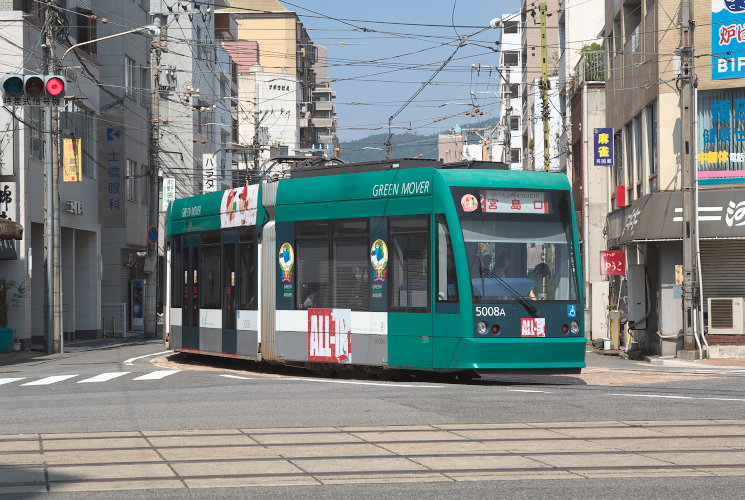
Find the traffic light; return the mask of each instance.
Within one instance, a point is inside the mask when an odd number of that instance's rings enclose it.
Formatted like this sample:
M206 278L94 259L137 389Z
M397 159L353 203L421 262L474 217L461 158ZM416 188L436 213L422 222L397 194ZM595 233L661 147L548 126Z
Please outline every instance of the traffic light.
M53 98L60 99L65 97L66 91L66 81L65 77L58 75L31 75L9 74L2 77L2 95L4 100L26 98Z

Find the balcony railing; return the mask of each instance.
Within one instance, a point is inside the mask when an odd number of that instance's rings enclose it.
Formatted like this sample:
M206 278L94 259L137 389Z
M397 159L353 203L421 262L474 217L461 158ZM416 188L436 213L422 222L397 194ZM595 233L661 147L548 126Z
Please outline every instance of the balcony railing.
M575 88L580 86L584 83L589 82L605 82L605 77L606 73L605 68L605 51L599 50L597 51L587 51L583 53L575 69Z

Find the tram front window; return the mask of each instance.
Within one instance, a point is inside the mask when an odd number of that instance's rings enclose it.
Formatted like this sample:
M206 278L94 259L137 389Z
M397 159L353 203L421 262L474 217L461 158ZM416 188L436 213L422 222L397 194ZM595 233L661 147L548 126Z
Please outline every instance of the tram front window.
M489 191L480 190L480 205L474 209L462 201L461 221L471 282L474 303L491 303L523 297L538 301L578 301L577 273L574 257L572 226L569 211L568 194L559 192ZM540 200L526 209L529 200ZM510 208L504 207L507 202Z

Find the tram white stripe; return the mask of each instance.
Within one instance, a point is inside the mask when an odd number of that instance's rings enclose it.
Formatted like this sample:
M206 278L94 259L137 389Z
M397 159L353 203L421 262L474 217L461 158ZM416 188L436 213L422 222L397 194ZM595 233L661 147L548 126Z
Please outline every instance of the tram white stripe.
M0 385L8 384L14 382L21 380L22 380L26 377L20 377L16 378L0 378Z
M25 386L50 385L55 383L79 376L76 374L74 375L67 375L51 376L38 380L26 383L20 385Z
M160 370L156 371L134 378L133 380L156 380L161 379L174 374L181 370Z
M316 379L295 377L282 377L277 380L288 380L312 382L325 383L347 384L356 385L382 386L387 387L399 387L422 388L442 388L442 385L426 385L422 384L418 385L410 384L386 383L380 383L356 381L339 380Z
M82 380L77 382L78 384L83 383L96 383L105 382L127 374L131 372L109 372L107 373L103 373L87 379Z

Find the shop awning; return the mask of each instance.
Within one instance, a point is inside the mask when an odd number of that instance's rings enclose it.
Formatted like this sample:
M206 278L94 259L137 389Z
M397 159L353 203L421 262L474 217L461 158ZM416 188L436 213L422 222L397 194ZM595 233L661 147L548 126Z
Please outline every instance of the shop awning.
M23 226L16 222L9 219L4 218L0 218L0 239L8 239L21 240L23 232Z
M662 192L644 196L636 200L630 205L608 215L608 238L610 246L616 246L636 241L661 241L682 239L683 231L682 192ZM699 191L698 216L701 239L721 239L728 238L745 239L745 189L707 189Z

